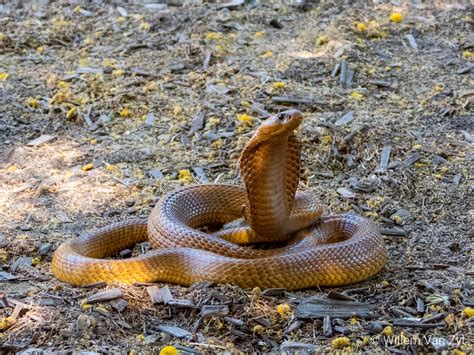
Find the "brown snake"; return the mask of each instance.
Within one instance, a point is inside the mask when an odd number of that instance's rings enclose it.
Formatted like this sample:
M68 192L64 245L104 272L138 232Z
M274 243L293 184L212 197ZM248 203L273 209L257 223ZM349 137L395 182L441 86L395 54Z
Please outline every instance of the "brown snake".
M300 111L289 110L266 120L258 129L244 149L241 158L241 174L245 187L217 184L209 184L186 187L165 195L154 208L147 222L135 220L117 223L63 243L53 255L52 271L58 279L74 285L86 285L101 281L142 282L165 282L187 285L206 280L218 283L233 283L243 287L258 287L262 288L281 287L292 290L318 286L338 286L362 281L377 273L385 265L387 254L383 240L374 223L356 215L336 215L321 218L323 210L311 193L296 193L300 176L300 146L293 132L303 120ZM118 260L103 259L148 239L154 250L134 258ZM202 232L200 227L225 224L244 216L248 226L225 229L213 234ZM273 241L287 242L285 246L272 249L253 249L240 244Z

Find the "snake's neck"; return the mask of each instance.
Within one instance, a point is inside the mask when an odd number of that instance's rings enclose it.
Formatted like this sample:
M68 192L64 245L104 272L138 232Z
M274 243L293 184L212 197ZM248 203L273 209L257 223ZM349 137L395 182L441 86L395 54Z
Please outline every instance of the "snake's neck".
M294 197L288 199L287 186L287 165L289 157L288 146L289 135L261 143L248 151L244 151L242 155L241 168L242 178L246 187L248 203L245 207L245 218L253 230L259 235L264 238L270 237L274 240L285 239L288 233L288 221L290 214L292 201Z

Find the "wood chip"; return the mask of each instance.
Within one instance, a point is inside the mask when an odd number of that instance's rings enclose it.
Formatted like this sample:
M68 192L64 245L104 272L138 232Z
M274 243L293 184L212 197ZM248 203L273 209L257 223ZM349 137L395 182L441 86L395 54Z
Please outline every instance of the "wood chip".
M343 293L338 292L333 290L332 290L327 294L327 298L334 299L334 300L353 301L358 301L353 297L349 296Z
M225 320L231 324L237 326L241 327L245 325L244 321L241 320L236 318L230 317L224 317L224 321Z
M204 318L216 315L217 316L227 316L229 313L229 307L226 305L205 305L201 307L201 311L200 315L203 319Z
M356 196L356 194L350 190L345 188L338 188L337 191L342 197L348 199L357 197Z
M394 236L407 236L407 232L404 229L399 227L385 228L381 227L383 228L379 228L379 232L383 235Z
M57 136L46 134L44 134L33 140L27 143L27 146L39 146L43 144L47 143L56 139L57 137Z
M298 306L295 312L298 318L306 319L309 318L322 318L325 316L329 316L332 318L349 318L353 316L357 316L363 318L371 317L372 313L372 308L370 305L358 302L343 301L339 300L334 300L317 296L313 296L302 300Z
M173 297L170 290L167 286L160 288L157 286L151 286L146 288L146 290L149 296L152 303L153 304L157 304L162 303L166 304L170 301L173 300Z
M106 290L99 292L98 292L90 296L86 299L86 302L90 304L109 301L119 298L123 296L123 292L122 289L118 288L114 288Z
M391 144L385 144L382 149L382 150L380 158L380 163L378 171L381 172L385 172L387 169L390 159L390 157L392 146Z
M354 111L349 111L340 118L333 124L336 126L340 126L345 125L353 121L354 117Z
M205 113L202 111L200 111L197 115L193 117L192 122L192 126L189 132L190 135L192 135L203 128L204 126Z
M409 43L410 47L414 49L418 49L418 46L416 41L413 35L412 34L408 34L405 36Z
M289 351L293 352L299 350L307 351L313 353L311 352L316 352L316 350L320 347L317 345L301 342L284 341L280 346L280 351Z
M186 330L176 326L160 324L157 328L158 328L158 330L175 337L180 338L186 338L191 339L192 337L192 333Z
M148 112L150 113L147 113L145 122L145 126L150 127L154 126L155 122L155 114L152 112Z
M0 271L0 282L4 282L16 280L17 278L17 277L10 273L4 271Z
M296 97L284 96L274 96L273 98L272 96L272 101L276 103L289 103L294 104L313 105L325 105L326 103L325 101L309 98Z
M326 337L331 337L333 333L332 328L330 317L327 314L323 319L323 335Z
M261 295L263 296L276 297L280 296L287 290L283 288L270 288L262 291Z
M408 167L412 165L416 162L421 159L421 155L419 152L415 152L411 154L407 159L403 161L403 165L406 167Z

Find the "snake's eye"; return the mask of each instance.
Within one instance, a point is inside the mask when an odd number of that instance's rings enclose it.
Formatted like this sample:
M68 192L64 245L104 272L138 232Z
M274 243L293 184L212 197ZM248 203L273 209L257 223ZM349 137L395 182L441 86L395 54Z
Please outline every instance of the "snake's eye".
M279 121L284 121L285 117L285 115L283 114L278 114L277 117Z

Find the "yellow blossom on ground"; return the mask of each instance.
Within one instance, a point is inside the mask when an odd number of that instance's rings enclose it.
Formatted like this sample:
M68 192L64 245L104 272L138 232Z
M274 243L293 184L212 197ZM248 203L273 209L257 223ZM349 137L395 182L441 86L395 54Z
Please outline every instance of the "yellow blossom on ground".
M259 38L264 37L266 36L266 32L264 31L259 31L255 33L255 37Z
M438 173L437 172L434 176L436 179L441 180L443 179L443 175Z
M283 315L289 315L287 314L291 313L291 308L289 304L285 303L277 305L276 309L278 314Z
M92 139L88 142L93 145L97 144L97 139Z
M18 170L19 169L15 166L13 165L9 167L5 170L8 172L13 172Z
M273 56L273 52L271 51L267 51L265 52L260 56L266 58L271 57Z
M248 125L252 125L253 123L253 118L250 116L246 114L238 114L237 116L237 120L242 123Z
M384 202L384 198L379 196L372 198L368 200L367 199L367 203L368 207L372 208L376 208L379 207L382 202Z
M69 93L66 93L58 92L51 98L50 103L53 104L60 104L67 100L69 97L70 96Z
M464 314L469 317L469 318L474 316L474 308L469 307L465 307L463 311Z
M112 70L112 75L116 77L119 77L124 75L125 73L126 72L122 69L117 69L113 71Z
M437 93L439 93L443 91L443 86L441 84L437 84L435 87L434 91Z
M209 124L211 127L215 127L220 123L220 119L218 117L214 116L208 119Z
M332 143L333 139L331 135L326 135L322 137L321 141L323 145L330 145Z
M394 335L393 328L391 326L387 326L382 330L382 334L386 336L392 336Z
M384 287L388 287L390 284L387 280L383 280L381 283L381 286Z
M85 165L80 169L83 171L88 171L93 169L94 167L95 166L91 163Z
M87 45L91 45L95 42L94 41L91 37L86 37L84 40L84 44Z
M42 46L38 46L36 49L36 50L38 53L42 53L44 51L44 47Z
M223 38L221 34L216 32L208 32L207 34L206 32L205 38L208 40L221 40Z
M178 354L178 350L173 346L165 346L160 350L159 355L176 355Z
M350 95L350 97L356 100L362 100L364 97L364 95L356 91L353 91Z
M350 339L347 337L339 337L334 339L333 339L331 343L332 347L336 349L341 349L350 345Z
M467 354L463 351L456 349L455 349L451 351L450 355L465 355Z
M391 220L395 222L395 223L400 225L403 221L403 220L400 216L396 215L394 215L390 217Z
M316 43L318 45L324 45L328 43L329 41L329 37L326 35L322 35L317 38Z
M414 150L418 151L422 149L422 145L421 144L417 144L413 146L412 149L413 150Z
M139 341L144 341L145 337L144 334L138 334L137 336L136 334L136 339Z
M9 328L15 323L15 319L14 319L11 317L7 317L0 320L0 331L3 331Z
M215 140L211 145L213 148L217 148L218 149L222 147L223 145L223 140L219 138L220 139Z
M444 320L449 327L453 326L455 322L455 316L452 314L448 314L444 319Z
M140 30L145 31L145 32L150 30L151 28L151 24L147 22L142 22L139 27L140 27Z
M0 81L2 81L6 80L9 76L9 74L4 72L0 72Z
M276 90L281 89L286 87L286 84L283 82L275 82L271 84L271 86L272 90Z
M117 60L109 58L107 58L103 60L102 65L105 67L115 67L117 64Z
M176 117L177 116L181 114L183 110L181 106L177 105L176 106L175 105L173 109L173 113Z
M449 172L449 167L447 166L442 166L439 170L440 173L445 174Z
M181 181L183 183L188 183L192 181L192 175L190 171L191 170L185 169L181 169L183 170L179 170L178 175L179 173L179 181Z
M260 334L262 334L265 330L265 329L262 325L258 324L253 327L253 333Z
M40 107L40 104L38 100L34 98L30 97L26 100L26 104L31 107L36 109Z
M121 23L122 23L126 20L125 17L121 16L120 15L117 19L118 22Z
M379 216L377 212L375 212L367 211L365 214L367 218L374 217L375 219L379 217L377 216Z
M402 14L400 13L394 12L390 14L390 21L393 22L398 23L402 21L403 21L404 18Z
M81 308L85 309L83 310L87 310L93 307L92 306L91 304L90 304L85 300L83 300L80 304Z
M358 345L361 347L363 347L368 344L369 344L369 339L370 341L369 337L365 336L361 338L362 339L358 341Z
M242 106L247 108L251 106L249 102L247 101L241 101L241 104Z
M463 57L469 59L474 59L474 52L472 52L468 50L467 50L463 52Z
M34 259L33 257L31 264L34 266L38 265L39 263L40 265L40 261L41 261L39 257L35 257Z
M360 32L366 32L367 30L367 26L362 22L358 22L356 25L356 29Z
M128 108L123 108L119 113L120 116L124 118L130 116L130 110L129 112Z
M0 261L1 261L5 262L8 258L8 254L6 250L3 248L1 248L0 251Z
M67 111L66 116L67 119L71 119L75 117L77 115L77 111L76 107L73 107L71 108Z

